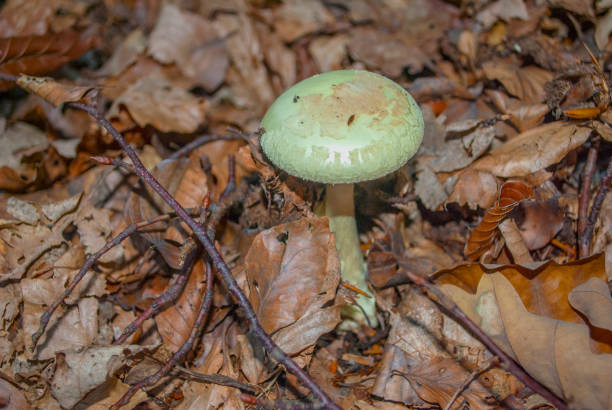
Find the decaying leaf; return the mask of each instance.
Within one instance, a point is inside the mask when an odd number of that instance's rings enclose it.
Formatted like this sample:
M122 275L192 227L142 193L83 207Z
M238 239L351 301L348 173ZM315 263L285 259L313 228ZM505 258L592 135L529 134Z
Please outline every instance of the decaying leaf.
M572 150L583 144L591 132L589 128L570 123L560 121L546 124L521 133L500 147L491 151L485 156L475 162L472 166L474 170L488 172L496 176L508 178L525 176L547 167L558 162Z
M99 388L106 389L113 384L112 378L117 370L124 365L128 358L146 350L152 350L151 346L142 346L133 345L129 346L93 346L71 350L64 350L57 353L56 361L57 367L51 385L51 392L63 408L72 408L87 395Z

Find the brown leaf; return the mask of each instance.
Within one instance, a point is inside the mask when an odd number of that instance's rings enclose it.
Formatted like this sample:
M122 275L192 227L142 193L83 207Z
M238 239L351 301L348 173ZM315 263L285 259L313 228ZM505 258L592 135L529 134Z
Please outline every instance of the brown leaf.
M402 374L409 382L420 398L429 403L434 403L446 407L448 403L455 393L460 387L465 379L470 377L462 366L454 359L436 359L428 361L422 362L418 365L411 368L409 373ZM460 397L464 398L469 404L471 409L487 409L491 407L484 400L492 395L475 379L462 393ZM451 408L460 408L461 400L457 399Z
M491 151L488 155L476 161L472 166L473 170L485 171L497 176L507 178L525 176L557 163L570 151L582 145L591 133L592 129L561 121L546 124L521 133L500 147Z
M130 87L115 100L108 114L111 118L118 116L122 106L126 108L130 115L139 126L143 127L150 125L163 132L193 133L205 124L205 119L209 104L206 100L197 97L180 88L174 86L165 78L161 76L154 77L143 77Z
M553 78L552 73L534 66L521 67L517 67L516 63L506 63L490 61L483 64L483 69L485 74L488 79L500 81L509 93L526 102L533 103L540 103L544 101L546 96L543 86Z
M410 67L410 73L416 73L422 71L424 66L429 63L429 57L417 47L416 41L408 41L406 38L384 32L373 27L364 26L354 28L350 33L350 39L348 45L350 55L355 59L364 63L369 69L379 71L393 78L401 76L402 72L405 67Z
M82 100L88 94L96 89L92 87L72 86L59 83L49 78L36 77L21 75L16 83L29 92L39 96L53 105L56 106L69 102L77 102Z
M285 0L282 5L274 10L274 26L276 31L282 40L286 42L292 42L303 35L317 31L321 31L325 26L334 22L333 16L320 1L304 2L300 0Z
M180 10L177 6L170 4L165 4L160 14L156 25L149 38L149 54L158 61L164 64L176 63L185 75L196 80L206 90L210 92L216 90L223 81L229 64L229 58L224 42L220 37L219 33L214 23L195 14Z
M527 372L545 385L568 403L570 408L609 408L612 395L612 386L609 375L612 371L612 354L596 354L591 351L588 328L583 324L570 323L531 313L523 305L521 297L508 278L499 272L481 276L476 295L469 295L458 288L446 284L442 289L453 298L473 320L480 324L485 320L497 325L481 327L496 340L505 351L515 357ZM608 299L591 299L590 303L605 303L607 312L612 308L612 301ZM604 268L600 263L601 274ZM488 306L484 306L485 299Z
M5 409L10 410L31 410L32 408L26 399L22 391L7 381L0 377L0 401Z
M269 333L273 333L292 324L307 315L319 311L323 305L334 298L339 279L339 264L334 238L329 230L328 219L324 217L316 218L304 218L287 224L279 225L258 234L245 258L245 262L250 292L250 300L264 329Z
M127 358L150 348L139 346L92 346L87 348L68 350L57 353L56 362L57 366L51 385L51 392L63 408L71 408L92 391L109 381L117 370L126 363Z
M96 47L99 41L98 28L94 26L86 31L80 32L69 30L54 34L39 36L12 37L0 39L0 72L13 75L27 74L32 75L41 75L51 71L72 60L82 55L90 49ZM6 90L15 84L5 81L0 81L0 90Z
M593 277L586 282L574 288L568 295L569 301L572 307L589 318L590 325L603 329L612 330L612 300L609 288L606 282L598 278Z
M172 352L177 351L188 338L199 311L202 298L203 289L206 283L205 276L205 269L211 269L205 265L200 258L193 267L188 281L181 295L177 301L159 314L155 318L159 332L164 342Z
M500 190L499 199L493 207L488 209L485 215L477 227L472 231L464 249L464 253L468 259L475 260L488 250L493 243L497 236L497 228L502 221L520 202L533 196L533 189L526 184L520 181L510 181L503 184Z
M498 188L496 179L490 174L486 172L475 171L469 168L460 173L451 193L447 199L446 203L456 202L461 205L467 205L473 209L477 207L485 209L493 205L497 197Z
M443 284L451 284L473 294L477 291L477 286L483 275L492 272L498 272L507 278L518 293L527 310L531 313L573 323L583 323L583 321L568 302L568 296L571 290L593 278L606 279L604 255L600 255L562 265L550 261L531 268L519 265L498 265L464 264L451 269L445 269L435 273L436 281Z

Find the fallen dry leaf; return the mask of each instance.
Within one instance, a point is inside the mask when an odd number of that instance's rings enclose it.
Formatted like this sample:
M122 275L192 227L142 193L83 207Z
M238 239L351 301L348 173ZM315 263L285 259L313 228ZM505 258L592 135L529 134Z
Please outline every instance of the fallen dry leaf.
M98 388L108 389L105 383L110 382L116 371L125 364L127 358L146 350L152 350L151 346L126 346L92 346L84 348L70 350L66 349L57 353L56 362L56 368L51 385L51 391L55 399L65 408L72 408L86 396Z
M583 324L570 323L531 313L525 308L517 291L509 280L501 273L497 272L481 276L476 293L471 295L451 285L443 285L442 290L454 299L471 318L481 324L482 329L496 340L502 349L517 359L527 372L544 384L568 403L571 408L607 408L612 394L612 386L609 375L612 371L612 354L596 354L591 351L588 328ZM612 301L608 299L606 309L612 309ZM592 298L589 304L596 303Z
M506 178L526 176L558 162L572 150L582 145L586 140L591 132L589 128L580 126L570 123L560 121L546 124L521 133L500 147L491 151L472 165L472 169L479 171L485 171L497 176Z
M245 262L250 292L250 300L264 329L272 334L280 329L292 325L301 318L319 311L323 305L334 299L339 280L339 266L334 238L329 230L328 219L324 217L316 218L303 218L291 223L276 226L257 235L252 244L245 258Z
M530 66L517 68L516 64L489 61L483 64L483 69L487 78L493 80L498 80L506 89L509 93L523 101L534 104L543 102L546 96L544 89L544 85L554 78L550 72L534 66Z
M180 88L175 87L166 79L162 77L143 77L130 87L115 100L108 115L112 117L118 116L121 107L125 107L130 115L139 126L143 127L150 125L162 132L192 133L204 125L208 103L205 99L197 97Z

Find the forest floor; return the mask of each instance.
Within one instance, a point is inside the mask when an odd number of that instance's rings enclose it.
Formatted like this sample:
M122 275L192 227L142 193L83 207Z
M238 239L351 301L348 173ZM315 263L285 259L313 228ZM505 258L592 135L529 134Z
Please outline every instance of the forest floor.
M381 409L419 408L612 409L612 194L612 113L609 84L612 61L612 1L564 0L5 0L0 7L0 407L14 409L100 408L176 409L312 408ZM381 73L409 91L422 109L426 132L419 152L395 174L355 185L357 223L370 287L376 301L378 327L361 323L346 331L341 313L360 293L340 278L340 263L328 219L312 212L324 195L324 186L290 177L267 161L261 151L258 130L267 108L287 88L311 75L338 69L358 69ZM168 192L143 184L151 174Z

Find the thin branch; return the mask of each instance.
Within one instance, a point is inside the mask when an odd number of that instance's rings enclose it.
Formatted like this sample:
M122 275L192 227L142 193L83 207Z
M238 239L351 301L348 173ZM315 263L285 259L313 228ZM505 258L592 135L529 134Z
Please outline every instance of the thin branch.
M175 370L183 374L185 378L201 382L221 385L236 388L242 391L250 393L256 393L258 390L258 386L250 384L243 383L222 374L214 374L210 375L199 373L181 366L175 366Z
M212 269L209 264L206 264L206 286L198 314L195 321L188 338L183 344L161 368L154 374L145 378L132 386L128 390L110 409L115 410L127 404L135 393L140 389L157 383L160 379L168 374L173 368L192 348L197 337L198 337L207 317L211 307L213 298L213 278Z
M470 331L475 336L495 355L501 360L504 368L518 378L521 382L546 399L559 410L570 410L565 403L553 393L523 370L523 368L518 364L499 347L493 341L481 328L477 325L455 304L453 300L437 288L430 280L425 277L408 270L403 270L404 277L403 284L411 282L427 290L428 296L436 303L440 305L453 315L463 327ZM394 281L395 286L403 281Z
M139 177L156 191L165 202L169 204L189 227L210 257L212 262L222 279L227 289L242 309L250 329L254 336L259 340L270 355L303 383L324 406L331 409L341 409L310 377L306 372L281 350L265 331L259 322L249 301L233 277L229 268L207 234L204 227L193 219L187 212L150 173L146 169L135 152L122 136L103 115L90 105L79 103L70 103L71 106L85 111L97 120L114 138L124 150L134 165L134 170Z
M591 188L593 175L596 169L597 156L600 143L599 137L594 136L591 142L591 146L588 151L587 159L582 178L579 198L578 221L578 228L577 230L579 238L579 258L586 258L589 254L589 247L584 238L586 230L588 215L588 208L591 196Z
M204 135L187 144L176 151L169 156L168 159L176 159L185 156L189 155L190 152L201 146L213 141L224 140L234 140L239 139L244 140L247 138L239 133L233 132L222 136Z
M605 173L593 202L589 216L581 239L584 245L580 244L587 250L586 256L590 255L590 250L595 226L604 200L609 190L612 179L612 158L611 158Z

